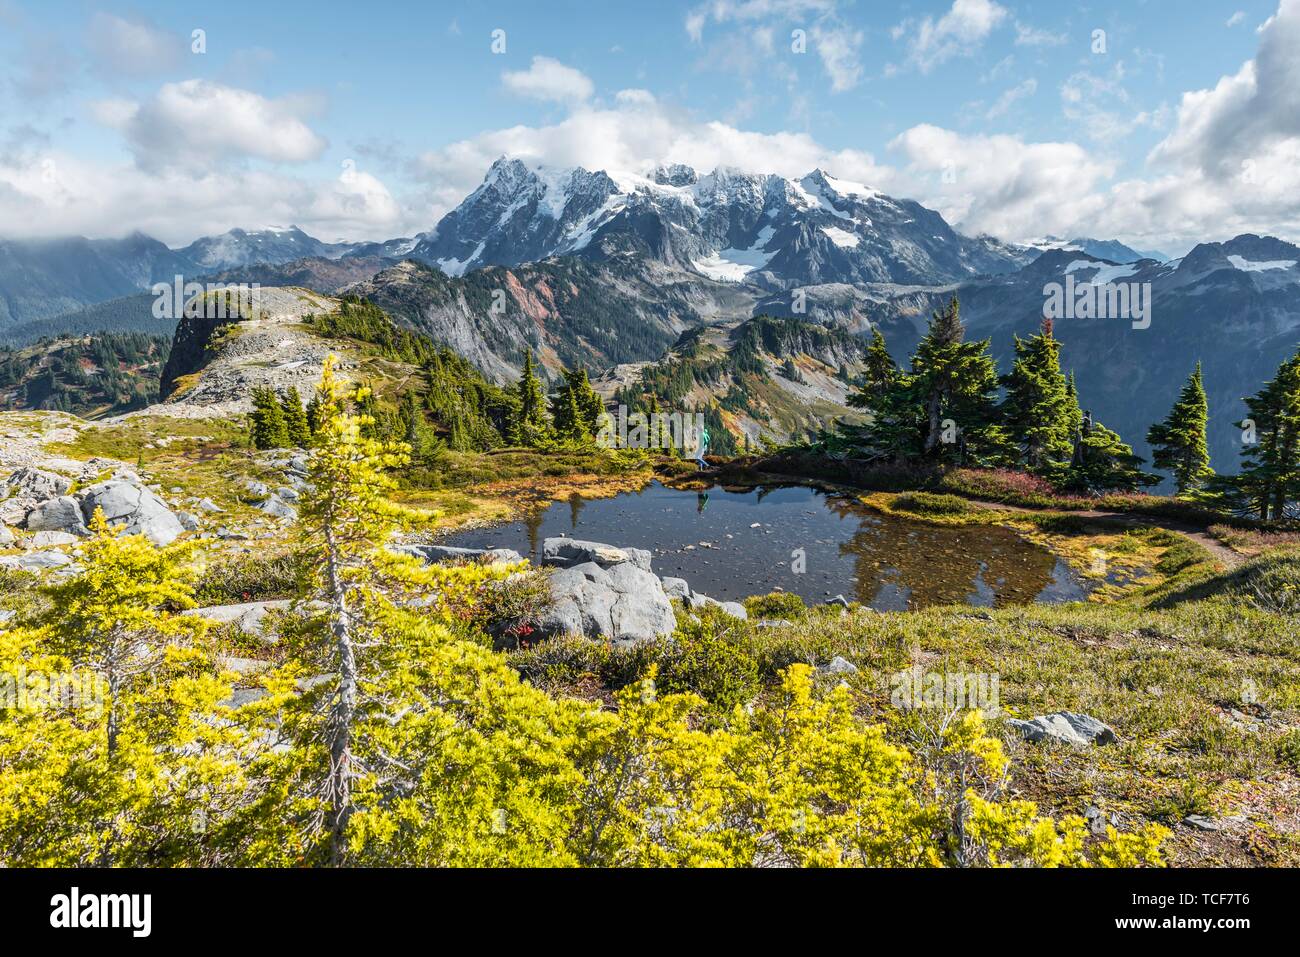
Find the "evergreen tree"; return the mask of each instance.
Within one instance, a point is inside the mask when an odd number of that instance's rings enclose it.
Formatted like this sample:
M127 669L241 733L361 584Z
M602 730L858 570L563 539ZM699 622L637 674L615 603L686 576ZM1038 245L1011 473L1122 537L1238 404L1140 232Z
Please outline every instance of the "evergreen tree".
M873 401L886 394L894 384L899 374L897 365L888 351L886 342L878 326L873 325L871 342L868 347L865 363L865 369L860 387L850 395L848 401L851 407L870 409Z
M552 395L549 402L555 437L563 441L582 443L591 441L593 436L582 409L579 404L573 379L566 372L561 389Z
M1214 474L1209 464L1206 434L1208 413L1207 400L1202 381L1201 366L1198 362L1167 418L1149 429L1147 439L1153 450L1153 466L1172 471L1179 496L1198 490Z
M1142 471L1140 467L1145 460L1134 454L1130 446L1124 443L1118 434L1092 419L1090 413L1085 411L1082 415L1080 437L1071 466L1060 481L1065 487L1090 493L1110 491L1135 491L1143 487L1158 483L1158 477Z
M908 387L911 401L917 405L922 425L922 456L933 460L981 465L1002 464L1009 458L1010 446L1005 431L998 421L996 405L998 378L994 361L989 351L989 341L967 342L960 317L958 300L954 297L947 307L933 315L929 328L912 357L912 370Z
M1001 409L1006 430L1018 447L1020 460L1032 473L1051 474L1070 462L1073 451L1074 424L1073 415L1077 401L1070 396L1070 385L1059 368L1059 342L1054 338L1051 320L1045 320L1039 333L1026 339L1015 338L1015 358L1011 372L1001 380L1006 393Z
M253 411L251 415L251 436L253 447L260 450L285 447L289 445L289 435L281 405L274 391L268 387L257 387L252 390Z
M1242 452L1243 464L1233 484L1238 493L1251 504L1261 520L1279 520L1285 517L1289 507L1300 495L1300 350L1296 355L1283 363L1273 378L1255 395L1246 399L1249 415L1239 426L1253 431L1254 441L1245 443Z
M550 425L547 420L545 397L541 382L534 370L533 354L530 349L526 354L522 374L515 390L519 405L511 430L513 440L518 444L533 447L543 444L550 436Z
M285 423L288 440L288 444L300 448L308 448L311 443L311 431L306 413L299 393L296 387L290 386L282 400L282 412Z
M564 376L568 386L572 391L585 429L590 435L595 435L599 429L600 419L605 410L604 401L591 385L587 371L582 369L571 371L565 371Z

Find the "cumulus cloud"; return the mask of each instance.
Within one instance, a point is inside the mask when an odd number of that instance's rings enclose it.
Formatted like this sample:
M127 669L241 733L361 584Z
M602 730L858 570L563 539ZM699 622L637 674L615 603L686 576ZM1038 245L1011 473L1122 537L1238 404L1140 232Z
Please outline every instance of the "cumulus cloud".
M144 20L128 19L100 11L91 18L85 37L85 44L100 71L106 74L139 76L164 73L175 68L188 44L178 36L158 28Z
M524 71L509 71L502 74L502 82L506 89L514 94L534 99L564 103L576 103L590 99L594 91L594 84L585 74L552 58L541 56L534 56L529 69Z
M908 48L907 63L924 73L928 73L937 66L956 56L968 56L976 52L992 31L1007 19L1009 14L1006 8L991 0L954 0L952 8L937 20L928 16L919 21L907 20L897 25L892 32L894 39L904 41Z
M137 229L173 245L183 245L202 235L222 232L234 227L255 228L291 222L324 239L390 238L409 231L412 224L424 220L399 206L381 182L359 171L322 183L267 170L231 169L193 171L174 168L147 171L133 164L114 166L90 163L60 152L44 152L0 165L0 235L25 237L79 234L95 237L116 236Z
M889 147L906 165L905 171L916 185L917 198L939 210L948 220L973 233L987 233L1010 239L1023 239L1066 230L1068 226L1086 220L1102 202L1094 190L1116 172L1113 162L1095 157L1078 144L1067 142L1028 143L1013 135L967 135L925 124L909 129L891 141Z
M139 103L122 100L102 101L95 105L95 115L101 122L122 131L140 167L206 167L246 158L295 163L318 158L327 143L298 116L310 106L304 99L287 98L272 100L255 93L202 80L194 79L163 85L152 99Z
M863 70L859 57L859 50L863 41L863 32L836 25L817 24L812 28L811 38L814 46L832 83L832 92L844 92L856 86L861 78Z
M1184 93L1178 109L1175 130L1151 152L1151 160L1222 177L1235 174L1246 161L1261 159L1300 136L1300 0L1282 0L1278 12L1261 27L1259 49L1255 60L1247 61L1235 74L1222 77L1214 88Z
M1230 28L1237 26L1245 20L1246 16L1245 11L1238 10L1231 15L1225 23L1226 26Z

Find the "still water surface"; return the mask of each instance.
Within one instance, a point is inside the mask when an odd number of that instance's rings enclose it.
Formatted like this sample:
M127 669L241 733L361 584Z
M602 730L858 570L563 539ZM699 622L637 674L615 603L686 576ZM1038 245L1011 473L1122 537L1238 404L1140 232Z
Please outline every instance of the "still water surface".
M883 516L844 495L796 485L744 489L715 487L706 492L684 491L652 483L640 490L605 499L559 501L514 523L455 534L442 543L466 547L509 547L537 561L545 537L564 536L652 550L657 575L684 577L695 590L724 601L783 589L815 602L839 594L884 611L957 603L991 606L1037 602L1054 603L1085 599L1088 589L1062 560L1007 528L983 526L951 528Z

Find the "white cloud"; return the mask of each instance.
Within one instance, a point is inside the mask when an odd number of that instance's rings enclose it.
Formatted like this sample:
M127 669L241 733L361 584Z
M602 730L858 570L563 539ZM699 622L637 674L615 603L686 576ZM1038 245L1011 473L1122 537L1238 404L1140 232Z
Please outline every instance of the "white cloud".
M705 28L710 21L718 25L733 23L756 24L748 34L732 33L711 46L708 59L710 65L720 65L738 72L747 72L759 67L761 59L785 53L776 41L778 24L785 30L800 29L805 31L811 49L815 50L831 83L832 92L843 92L857 86L864 72L859 55L864 36L861 30L854 29L838 16L838 0L713 0L688 12L684 27L692 42L702 44Z
M1117 61L1108 75L1099 75L1085 70L1074 73L1062 84L1060 91L1063 114L1089 139L1108 145L1122 139L1139 127L1158 126L1164 122L1165 110L1148 111L1135 109L1125 84L1125 70L1123 61Z
M143 20L127 19L100 11L91 18L84 42L100 69L103 73L141 76L168 72L176 67L189 44L177 35L162 30Z
M1245 11L1238 10L1229 17L1225 24L1229 29L1242 23L1246 17Z
M985 115L985 119L992 120L1002 116L1009 112L1016 102L1034 95L1037 91L1037 82L1034 78L1030 78L1017 85L1008 89L1002 93Z
M301 162L317 158L327 145L298 115L309 107L307 100L287 98L272 101L255 93L202 80L194 79L163 85L152 99L139 104L123 100L102 101L94 106L96 118L122 132L135 155L137 165L147 168L175 167L204 168L250 157L279 162Z
M589 99L594 91L594 84L585 74L552 58L534 55L529 70L502 73L502 82L506 89L517 95L545 101L564 103L577 103Z
M1214 88L1184 93L1177 111L1177 124L1173 132L1151 152L1152 161L1223 177L1237 174L1244 162L1260 159L1300 137L1300 0L1282 0L1277 14L1267 21L1260 35L1260 44L1256 59L1246 62L1234 75L1222 77Z
M1059 46L1065 44L1069 38L1063 33L1054 33L1049 31L1038 29L1018 21L1015 24L1016 33L1015 44L1019 46Z
M919 22L905 21L895 26L891 32L894 39L905 41L908 47L907 63L925 73L955 56L968 56L976 52L992 31L1008 17L1008 10L992 0L954 0L951 9L936 21L928 16Z
M818 24L813 27L811 37L814 46L832 83L832 92L843 92L853 88L860 80L863 70L858 54L863 41L863 32L842 27Z
M15 162L0 162L0 231L7 236L55 236L77 234L95 237L118 236L137 229L173 245L183 245L202 235L222 232L234 227L256 228L293 222L322 239L384 239L408 232L424 218L400 207L381 182L359 171L322 184L265 170L231 169L192 171L175 168L148 171L132 164L117 166L88 163L66 154L46 152Z
M890 149L907 163L905 172L916 185L916 198L940 211L949 221L972 233L988 233L1009 239L1024 239L1049 233L1066 232L1069 226L1085 220L1095 212L1101 201L1094 191L1116 171L1112 162L1095 157L1078 144L1066 142L1028 143L1013 135L965 135L930 125L914 126L890 142Z

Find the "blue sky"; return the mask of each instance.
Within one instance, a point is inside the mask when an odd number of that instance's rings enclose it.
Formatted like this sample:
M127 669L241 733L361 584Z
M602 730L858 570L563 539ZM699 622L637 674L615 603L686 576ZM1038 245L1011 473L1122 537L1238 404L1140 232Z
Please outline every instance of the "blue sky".
M475 184L494 157L505 151L549 163L628 168L675 160L706 168L720 163L797 176L815 166L932 204L962 229L1021 240L1052 233L1085 233L1173 249L1249 229L1299 238L1300 0L1128 0L1081 5L1009 0L857 0L715 0L703 3L112 3L0 0L0 236L54 231L116 236L138 228L175 244L225 227L297 223L324 238L387 238L429 228ZM202 30L204 52L192 51L194 30ZM504 52L494 52L494 31L504 31Z

